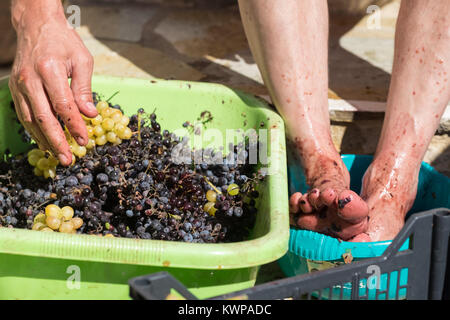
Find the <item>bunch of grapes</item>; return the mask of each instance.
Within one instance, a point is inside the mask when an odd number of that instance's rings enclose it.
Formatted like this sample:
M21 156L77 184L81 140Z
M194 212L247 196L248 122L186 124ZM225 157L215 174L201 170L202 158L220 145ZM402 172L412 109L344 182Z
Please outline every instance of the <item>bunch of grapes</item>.
M96 106L97 110L99 113L97 117L91 119L87 118L84 118L87 126L89 141L85 148L92 149L97 145L102 146L108 142L116 145L120 144L123 140L131 138L132 132L128 125L130 120L129 117L123 114L120 109L110 107L107 101L99 101Z
M201 151L223 161L197 164L193 162L175 163L171 157L175 147L186 142L186 137L178 137L166 130L162 130L155 113L148 114L141 109L129 118L122 113L119 106L96 100L99 116L93 119L86 119L90 140L85 150L68 137L73 152L78 158L68 167L56 166L51 176L37 176L29 162L37 164L43 156L47 159L51 157L39 151L33 151L26 157L12 156L0 164L0 226L25 228L46 231L53 230L63 232L133 238L208 243L242 241L247 237L254 224L257 212L256 203L259 194L256 188L264 176L248 163L250 143L240 143L232 148L227 158L211 150L190 151L190 158L195 159L195 152ZM63 212L73 212L70 219L64 218Z
M48 178L54 178L56 175L56 166L60 163L54 156L39 149L36 148L29 151L27 155L28 163L34 167L33 171L36 176L43 176L47 179Z
M71 207L67 206L60 208L57 205L51 204L45 207L45 213L40 213L35 216L33 221L32 230L48 232L58 231L62 233L76 233L76 230L80 228L83 224L83 220L78 217L74 217L74 211Z

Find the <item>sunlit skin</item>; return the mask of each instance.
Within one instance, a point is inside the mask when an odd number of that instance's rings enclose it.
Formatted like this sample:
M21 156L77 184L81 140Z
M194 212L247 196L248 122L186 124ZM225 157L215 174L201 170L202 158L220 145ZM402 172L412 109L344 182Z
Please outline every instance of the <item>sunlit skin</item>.
M245 30L251 49L273 101L285 121L293 155L303 167L310 190L306 194L294 193L290 198L291 224L351 241L375 241L393 239L403 226L405 215L411 207L416 195L419 169L422 160L450 97L448 74L450 70L450 23L447 17L450 10L450 2L446 0L427 1L423 0L403 1L398 19L395 47L395 57L383 128L374 159L364 177L361 195L349 190L350 176L332 142L328 109L328 14L326 1L292 0L277 1L263 0L240 0L239 4Z
M92 102L91 81L93 66L93 59L75 30L67 23L61 1L53 0L13 0L11 10L12 22L17 34L17 50L9 84L19 120L35 139L42 150L50 150L57 156L61 164L68 166L71 162L71 154L69 145L55 115L59 115L78 144L83 146L88 143L88 134L81 114L90 117L94 117L98 114ZM72 80L70 87L68 81L69 76Z

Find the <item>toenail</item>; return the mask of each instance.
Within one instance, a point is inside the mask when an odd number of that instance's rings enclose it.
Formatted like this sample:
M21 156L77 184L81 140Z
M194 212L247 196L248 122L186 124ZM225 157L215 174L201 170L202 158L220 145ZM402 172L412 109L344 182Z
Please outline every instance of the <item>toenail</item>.
M340 198L338 201L338 205L339 209L343 209L345 206L347 204L352 201L351 197L348 197L341 200Z

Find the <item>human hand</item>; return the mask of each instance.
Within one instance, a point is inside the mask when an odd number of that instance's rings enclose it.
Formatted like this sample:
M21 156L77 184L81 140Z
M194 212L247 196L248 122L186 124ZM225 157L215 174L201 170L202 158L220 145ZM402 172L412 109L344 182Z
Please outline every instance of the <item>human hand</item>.
M58 158L62 165L69 165L72 160L72 154L61 125L58 120L58 115L64 123L70 133L79 145L86 145L88 141L87 130L81 113L88 117L94 117L98 114L92 100L91 83L93 64L93 59L75 30L67 23L60 1L53 1L41 0L35 1L17 0L12 2L12 20L17 33L18 39L16 56L9 83L18 118L27 131L31 134L41 149L53 152ZM67 79L71 78L70 87Z

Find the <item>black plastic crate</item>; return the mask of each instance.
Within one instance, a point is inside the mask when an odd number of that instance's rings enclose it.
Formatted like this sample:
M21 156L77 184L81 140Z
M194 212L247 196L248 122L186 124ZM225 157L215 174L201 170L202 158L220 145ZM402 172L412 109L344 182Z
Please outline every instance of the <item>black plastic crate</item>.
M247 289L211 298L215 300L220 299L254 299L262 300L285 299L345 299L343 288L351 290L350 300L376 299L440 300L450 298L450 267L448 261L450 250L449 244L450 230L450 209L440 208L412 215L407 221L404 227L381 257L367 259L330 269L283 279L263 284ZM130 289L130 295L133 299L156 300L166 299L174 289L184 299L198 299L166 271L153 274L134 278L129 281ZM376 289L375 297L361 294L360 286L361 280L371 281L374 274L368 271L374 265L378 267L382 274L387 274L387 287L382 290ZM402 286L400 282L400 272L406 268L408 269L407 284ZM390 289L391 282L389 278L397 273L394 295ZM409 246L407 250L399 251L400 248L409 237ZM341 289L336 293L336 287Z

